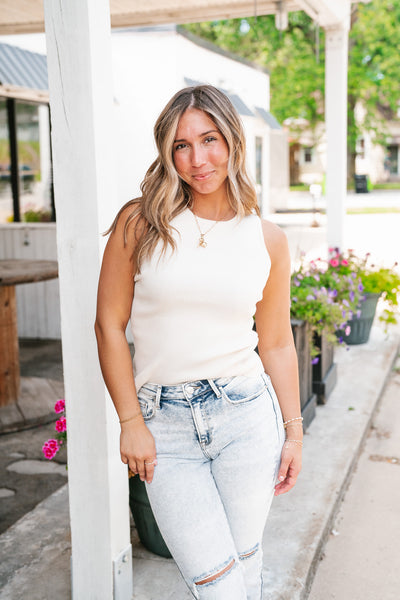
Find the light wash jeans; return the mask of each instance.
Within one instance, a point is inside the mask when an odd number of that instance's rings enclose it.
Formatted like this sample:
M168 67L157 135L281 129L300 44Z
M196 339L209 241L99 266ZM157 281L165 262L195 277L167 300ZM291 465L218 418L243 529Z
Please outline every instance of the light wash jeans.
M256 377L241 376L195 381L173 386L146 384L139 390L138 397L146 423L155 438L158 462L152 483L146 485L150 503L164 539L194 597L199 600L262 600L262 536L273 495L284 437L282 417L277 398L268 375L263 374Z

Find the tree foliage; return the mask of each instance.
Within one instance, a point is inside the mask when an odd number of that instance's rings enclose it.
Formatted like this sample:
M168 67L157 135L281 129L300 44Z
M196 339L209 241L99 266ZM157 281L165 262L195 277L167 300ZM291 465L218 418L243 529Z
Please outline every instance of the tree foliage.
M354 149L356 140L360 133L360 123L356 122L354 115L355 102L360 100L365 110L364 122L361 127L375 132L377 142L384 143L388 120L397 118L397 112L400 100L400 60L399 56L400 40L400 0L374 0L372 3L356 5L353 13L349 44L349 69L348 86L349 108L349 147Z
M292 135L300 134L304 119L311 131L315 132L319 123L324 120L324 33L322 29L319 33L315 23L303 12L289 13L289 25L287 30L281 33L276 29L273 15L192 24L185 27L192 32L269 69L271 77L271 110L280 122L290 118ZM361 3L353 5L352 22L349 44L349 63L348 96L349 101L348 138L349 153L354 159L356 141L360 134L360 123L355 122L354 111L357 102L362 101L365 113L362 128L375 131L376 141L381 143L385 141L387 119L396 118L400 99L400 0L374 0L367 4Z
M285 32L279 32L275 26L275 17L271 15L192 24L185 26L189 31L213 42L226 50L233 52L262 66L269 68L271 81L271 111L281 123L288 118L295 120L300 133L302 123L307 122L307 127L315 130L316 125L323 119L324 71L323 55L324 35L321 30L320 39L321 58L318 63L316 56L317 45L316 34L316 26L304 12L295 12L289 14L289 26ZM293 130L297 129L294 123Z

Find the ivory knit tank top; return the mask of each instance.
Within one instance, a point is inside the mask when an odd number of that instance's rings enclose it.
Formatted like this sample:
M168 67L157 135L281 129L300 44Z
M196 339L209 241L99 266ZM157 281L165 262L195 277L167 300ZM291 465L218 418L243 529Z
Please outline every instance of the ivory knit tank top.
M260 218L254 214L242 218L236 217L228 221L220 221L205 235L206 247L199 246L199 231L193 214L188 208L171 221L177 246L175 253L168 247L166 254L160 257L161 243L151 258L143 262L140 274L136 275L131 317L131 324L135 350L133 365L137 391L145 382L172 385L189 381L238 375L255 376L264 371L261 361L255 350L258 339L253 327L253 318L256 303L261 299L271 266L270 258L265 246ZM213 221L198 217L201 231L205 232L213 225Z

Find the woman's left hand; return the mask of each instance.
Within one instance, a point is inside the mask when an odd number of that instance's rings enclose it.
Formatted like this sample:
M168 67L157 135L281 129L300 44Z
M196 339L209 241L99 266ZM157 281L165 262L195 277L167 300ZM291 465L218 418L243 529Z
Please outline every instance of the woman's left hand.
M287 492L294 487L299 473L300 473L302 461L302 447L298 444L285 442L282 450L280 468L279 467L278 478L279 482L275 487L274 495L276 496Z

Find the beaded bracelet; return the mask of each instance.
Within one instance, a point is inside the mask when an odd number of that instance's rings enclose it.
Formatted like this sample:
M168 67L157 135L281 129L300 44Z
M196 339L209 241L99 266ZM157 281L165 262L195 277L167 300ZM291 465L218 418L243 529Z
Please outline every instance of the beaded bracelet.
M133 420L142 415L141 410L134 415L130 417L119 421L120 424L126 423L127 422Z
M283 423L285 430L289 424L292 423L293 423L293 427L295 425L301 425L303 421L303 417L298 417L287 420ZM299 423L296 422L299 421Z

